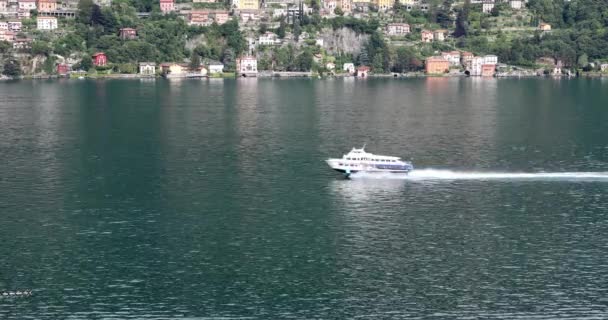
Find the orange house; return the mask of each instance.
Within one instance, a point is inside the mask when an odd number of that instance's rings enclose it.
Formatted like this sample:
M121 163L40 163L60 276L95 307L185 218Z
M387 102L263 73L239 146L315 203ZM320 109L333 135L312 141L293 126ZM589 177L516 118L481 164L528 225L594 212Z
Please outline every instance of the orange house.
M495 75L496 65L494 64L483 64L481 67L481 76L490 77L494 76Z
M441 74L449 72L449 70L450 64L448 60L442 57L430 57L426 59L425 64L425 72L428 74Z
M421 34L421 38L422 42L427 43L429 43L433 41L434 37L433 32L428 30L422 30Z
M37 10L40 12L49 12L56 11L57 9L57 4L56 0L38 0L37 3Z

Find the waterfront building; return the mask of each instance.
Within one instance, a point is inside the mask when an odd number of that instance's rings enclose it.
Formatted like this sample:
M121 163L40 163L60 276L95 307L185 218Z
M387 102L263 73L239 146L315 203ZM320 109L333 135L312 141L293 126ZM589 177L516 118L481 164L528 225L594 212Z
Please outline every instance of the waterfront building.
M482 64L481 69L481 76L488 77L490 77L495 75L496 68L496 64Z
M57 64L56 69L57 74L63 76L67 75L69 71L69 67L68 65L64 63L59 63L61 64Z
M608 71L608 63L603 63L600 65L600 69L603 73L604 72Z
M461 55L459 51L451 51L447 52L442 52L441 55L443 58L449 61L450 66L456 66L460 65Z
M359 66L357 69L356 74L357 72L356 76L360 78L367 78L371 70L372 69L368 66Z
M247 76L257 76L258 71L257 66L257 59L253 56L243 56L239 58L238 58L236 62L236 69L239 75L246 77Z
M402 36L410 33L410 25L406 23L388 23L386 27L386 31L387 35L392 36Z
M6 0L0 0L0 12L7 12L8 5L8 1Z
M351 74L353 74L355 71L355 67L353 63L344 63L343 66L343 71L345 71Z
M57 29L58 25L57 19L56 17L42 16L38 16L37 19L37 29L40 30L53 30Z
M441 74L449 72L450 62L446 59L440 56L434 56L426 59L425 64L425 72L428 74Z
M93 63L96 66L106 66L107 62L107 58L104 52L99 52L92 55Z
M485 55L483 58L483 64L494 64L494 65L498 64L498 57L495 55Z
M462 65L467 66L471 59L473 59L474 55L473 53L464 51L464 52L461 53L461 61L460 61Z
M482 67L483 63L484 65L484 61L483 57L473 57L467 66L467 70L468 70L470 75L473 76L479 76L481 75Z
M156 63L152 62L140 62L139 65L139 73L143 75L155 75L156 73Z
M223 73L224 69L224 64L220 63L222 62L213 61L215 62L210 62L208 66L209 72L211 74L218 74Z

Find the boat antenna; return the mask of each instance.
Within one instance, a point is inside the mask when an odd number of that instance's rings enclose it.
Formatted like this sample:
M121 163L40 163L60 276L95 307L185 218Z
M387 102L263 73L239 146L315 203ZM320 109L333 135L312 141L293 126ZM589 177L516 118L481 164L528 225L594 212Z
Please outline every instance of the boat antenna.
M366 144L365 142L362 148L362 150L364 150L366 146Z

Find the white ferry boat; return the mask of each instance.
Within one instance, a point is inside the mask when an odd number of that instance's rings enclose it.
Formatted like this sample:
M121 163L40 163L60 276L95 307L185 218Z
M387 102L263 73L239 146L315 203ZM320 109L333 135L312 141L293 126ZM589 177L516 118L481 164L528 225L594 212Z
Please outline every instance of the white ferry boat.
M341 158L335 158L326 160L327 163L332 169L342 173L347 177L351 174L359 172L380 173L384 172L397 173L408 173L413 170L413 165L409 162L401 160L399 157L377 155L365 152L364 147L360 149L354 148L347 154L346 154Z

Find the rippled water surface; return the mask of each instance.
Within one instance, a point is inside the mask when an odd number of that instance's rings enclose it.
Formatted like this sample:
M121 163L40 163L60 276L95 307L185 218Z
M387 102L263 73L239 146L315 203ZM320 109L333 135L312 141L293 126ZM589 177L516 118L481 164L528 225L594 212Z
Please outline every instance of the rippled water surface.
M33 289L32 297L0 298L0 319L237 319L556 319L606 319L608 310L608 82L600 80L496 80L431 78L406 80L277 80L251 79L208 81L28 81L0 83L0 292ZM323 161L366 143L368 151L411 158L418 170L408 177L360 176L348 181L328 169Z

